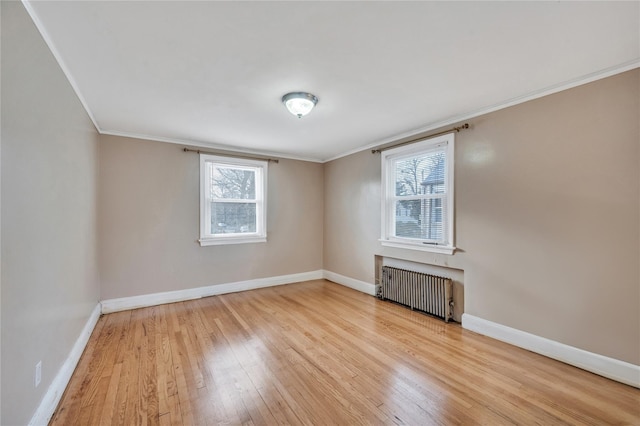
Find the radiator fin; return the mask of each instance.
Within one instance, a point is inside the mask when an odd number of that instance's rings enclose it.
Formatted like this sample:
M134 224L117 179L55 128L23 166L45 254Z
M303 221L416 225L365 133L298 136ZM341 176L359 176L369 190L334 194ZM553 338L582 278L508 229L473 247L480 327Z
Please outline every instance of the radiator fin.
M380 292L379 297L384 300L390 300L409 307L414 310L418 310L441 318L448 322L453 316L452 308L453 304L452 289L452 279L388 266L383 266Z

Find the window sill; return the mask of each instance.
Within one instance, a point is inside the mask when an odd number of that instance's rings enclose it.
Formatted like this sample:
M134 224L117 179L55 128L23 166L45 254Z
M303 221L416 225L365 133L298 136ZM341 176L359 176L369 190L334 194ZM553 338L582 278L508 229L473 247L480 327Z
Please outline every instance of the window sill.
M416 243L411 243L399 242L382 239L380 239L382 246L405 249L436 253L451 255L456 251L456 247L451 246L435 245L431 245Z
M229 237L209 238L202 238L198 240L200 246L225 245L237 244L256 243L261 243L267 241L266 237L260 236L254 236L252 237L235 237L227 238Z

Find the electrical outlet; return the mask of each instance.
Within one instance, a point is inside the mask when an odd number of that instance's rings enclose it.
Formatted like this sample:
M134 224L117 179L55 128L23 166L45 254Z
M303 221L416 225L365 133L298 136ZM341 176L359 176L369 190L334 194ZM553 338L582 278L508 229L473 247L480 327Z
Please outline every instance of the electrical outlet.
M42 361L40 361L36 364L35 371L35 387L38 387L41 381L42 369Z

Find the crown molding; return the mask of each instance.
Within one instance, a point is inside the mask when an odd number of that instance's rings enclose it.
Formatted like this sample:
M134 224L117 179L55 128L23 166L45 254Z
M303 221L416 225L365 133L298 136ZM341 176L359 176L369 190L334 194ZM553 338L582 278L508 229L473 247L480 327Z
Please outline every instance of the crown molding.
M30 0L22 0L22 3L37 29L41 35L45 43L51 52L62 71L72 88L98 133L100 133L100 128L94 115L90 109L84 97L71 73L52 40L38 16L32 6Z
M501 102L459 115L418 128L376 141L363 147L350 150L322 161L324 163L328 162L360 152L396 142L406 139L419 137L423 134L443 127L452 125L503 109L586 84L634 69L640 67L640 58L627 62L589 74L555 85Z
M98 130L101 135L117 136L151 141L167 143L203 148L238 154L248 154L269 157L319 163L323 163L323 161L316 158L306 157L265 150L250 150L235 146L222 144L211 143L203 141L177 138L169 138L165 137L112 130Z
M263 150L248 150L233 146L178 138L170 138L119 131L101 129L72 75L30 3L33 0L21 0L24 6L67 79L97 131L101 134L177 144L242 153L318 163L325 163L339 159L343 157L409 138L418 137L422 134L483 115L566 90L640 67L640 57L636 59L601 70L539 90L471 111L385 138L373 142L367 145L344 152L326 159L299 156Z

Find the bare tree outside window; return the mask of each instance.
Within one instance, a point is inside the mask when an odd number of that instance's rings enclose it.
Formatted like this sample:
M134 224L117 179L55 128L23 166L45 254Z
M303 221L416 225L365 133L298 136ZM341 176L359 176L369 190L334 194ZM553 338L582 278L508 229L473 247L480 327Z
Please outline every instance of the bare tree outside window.
M385 246L418 250L452 255L455 250L454 241L454 151L455 137L453 133L449 133L382 150L381 154L382 180L382 233L381 244Z
M212 234L245 233L256 233L256 180L255 171L238 168L216 166L212 165L211 180L211 223Z
M443 235L442 212L442 197L435 194L444 194L444 184L445 154L441 151L437 151L395 161L395 178L396 196L403 198L396 202L396 236L410 238L430 240L441 240Z
M267 214L266 210L267 200L268 161L248 158L237 158L218 155L200 153L200 236L199 242L201 246L253 243L261 243L267 241Z
M215 167L211 175L212 183L211 188L212 198L251 199L255 199L255 171L241 169L222 167Z

